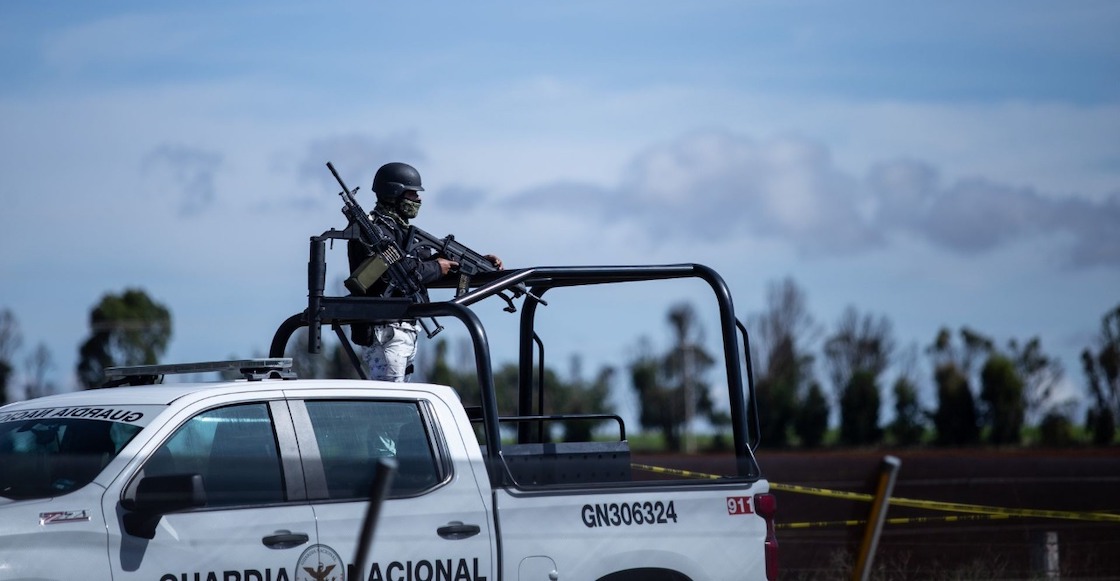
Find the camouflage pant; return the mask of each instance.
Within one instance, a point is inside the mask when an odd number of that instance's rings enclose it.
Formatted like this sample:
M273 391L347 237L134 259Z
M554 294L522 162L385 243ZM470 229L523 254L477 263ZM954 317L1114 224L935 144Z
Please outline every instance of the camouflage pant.
M398 382L408 382L411 376L414 358L417 351L417 324L408 322L402 322L386 325L373 326L373 343L363 349L362 354L370 372L370 379Z

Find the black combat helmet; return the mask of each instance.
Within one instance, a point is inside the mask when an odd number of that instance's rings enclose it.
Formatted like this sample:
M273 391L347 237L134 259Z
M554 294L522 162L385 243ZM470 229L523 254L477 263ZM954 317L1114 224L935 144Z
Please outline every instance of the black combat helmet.
M421 185L421 177L418 171L410 165L398 162L391 162L380 167L375 175L372 186L378 200L388 202L396 201L407 191L423 191L424 189Z

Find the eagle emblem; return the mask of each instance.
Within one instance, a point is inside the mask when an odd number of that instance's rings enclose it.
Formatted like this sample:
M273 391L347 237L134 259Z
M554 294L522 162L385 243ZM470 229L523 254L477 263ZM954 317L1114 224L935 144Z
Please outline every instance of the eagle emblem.
M294 581L345 581L345 566L339 554L329 546L318 544L309 547L303 551L298 560L295 569L296 573Z
M333 569L335 568L335 565L324 566L320 563L315 570L309 567L303 567L303 570L307 572L315 581L335 581L334 577L328 577Z

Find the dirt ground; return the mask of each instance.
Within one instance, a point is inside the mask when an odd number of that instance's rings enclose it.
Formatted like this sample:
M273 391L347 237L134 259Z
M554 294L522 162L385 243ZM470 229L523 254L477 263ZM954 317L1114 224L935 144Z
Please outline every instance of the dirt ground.
M1005 514L990 516L908 507L890 506L885 517L909 521L885 526L873 562L873 579L1048 579L1120 579L1120 522L1109 522L1090 515L1079 521L1066 513L1120 513L1120 448L1103 449L927 450L882 450L819 452L759 452L758 459L766 478L774 484L873 494L877 488L884 456L892 456L901 461L892 495L896 498L971 504L1002 509ZM778 518L782 579L849 579L866 528L842 522L868 519L871 503L778 489ZM1054 512L1043 516L1020 516L1020 509Z

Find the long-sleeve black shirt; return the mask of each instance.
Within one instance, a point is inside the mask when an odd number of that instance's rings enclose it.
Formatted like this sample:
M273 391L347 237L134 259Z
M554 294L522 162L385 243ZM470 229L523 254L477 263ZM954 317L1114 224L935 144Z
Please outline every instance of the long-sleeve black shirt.
M435 255L420 257L406 253L400 262L410 272L415 272L425 297L427 298L427 285L440 279L442 275L440 267ZM376 211L370 212L370 218L384 231L392 236L402 250L407 250L408 229L392 217ZM351 240L346 244L351 273L372 255L364 244L356 240ZM394 287L390 290L389 274L385 273L366 291L365 296L377 297L386 296L404 297L402 290ZM370 330L368 325L352 325L352 337L355 343L362 345L370 345Z

